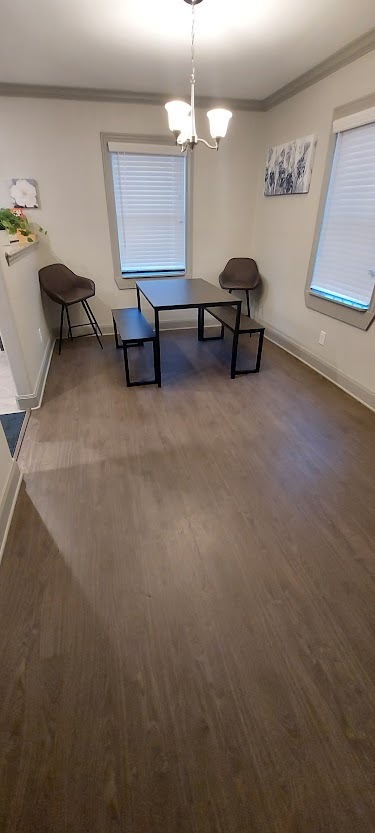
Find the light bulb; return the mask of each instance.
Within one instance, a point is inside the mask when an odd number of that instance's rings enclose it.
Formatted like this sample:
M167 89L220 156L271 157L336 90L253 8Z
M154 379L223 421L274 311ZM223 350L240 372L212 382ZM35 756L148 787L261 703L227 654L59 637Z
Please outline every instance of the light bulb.
M225 137L227 132L229 120L231 119L232 115L230 111L225 109L217 108L207 112L207 116L209 120L210 130L211 137L217 140Z
M190 139L191 135L191 119L189 114L185 118L181 126L181 130L179 135L177 138L177 145L183 145Z
M168 119L169 129L176 135L180 133L183 128L191 111L190 105L182 101L176 100L168 102L165 106L168 114Z

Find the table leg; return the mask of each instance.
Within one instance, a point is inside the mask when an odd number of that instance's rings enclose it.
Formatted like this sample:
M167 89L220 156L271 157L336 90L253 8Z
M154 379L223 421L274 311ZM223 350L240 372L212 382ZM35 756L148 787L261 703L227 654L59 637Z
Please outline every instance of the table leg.
M140 291L138 286L136 286L137 298L137 302L138 308L141 312L141 306Z
M198 310L198 340L202 341L204 338L204 309L199 307Z
M114 333L116 349L118 349L122 346L119 343L117 326L114 317L113 319Z
M233 336L232 356L231 365L231 379L235 378L236 372L237 355L238 349L239 331L241 311L241 301L237 305L237 311L235 329Z
M258 349L257 353L256 366L256 372L259 372L260 368L262 352L263 343L264 335L264 331L260 331L259 334Z
M155 350L156 372L156 378L159 389L161 386L161 371L160 348L160 337L159 314L159 310L155 308L155 332L156 336L155 341Z

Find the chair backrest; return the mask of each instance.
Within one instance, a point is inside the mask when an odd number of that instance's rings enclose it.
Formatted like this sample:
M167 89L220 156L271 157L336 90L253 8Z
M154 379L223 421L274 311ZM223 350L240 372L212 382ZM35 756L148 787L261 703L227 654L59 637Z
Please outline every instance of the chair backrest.
M77 275L64 265L65 264L57 263L46 266L39 270L39 277L40 285L49 296L59 295L66 292L77 285L78 279Z
M260 276L257 264L255 260L251 258L231 258L226 265L219 277L219 282L222 287L227 289L231 288L236 289L254 289L260 281Z

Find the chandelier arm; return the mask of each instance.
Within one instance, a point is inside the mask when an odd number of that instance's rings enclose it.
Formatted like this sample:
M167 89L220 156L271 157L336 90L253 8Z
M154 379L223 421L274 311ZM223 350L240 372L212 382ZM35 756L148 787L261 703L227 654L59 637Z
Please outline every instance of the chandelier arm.
M215 145L212 145L208 143L205 139L199 138L197 136L197 142L200 143L198 142L205 144L209 149L218 150L219 146L219 141L217 140L215 140Z

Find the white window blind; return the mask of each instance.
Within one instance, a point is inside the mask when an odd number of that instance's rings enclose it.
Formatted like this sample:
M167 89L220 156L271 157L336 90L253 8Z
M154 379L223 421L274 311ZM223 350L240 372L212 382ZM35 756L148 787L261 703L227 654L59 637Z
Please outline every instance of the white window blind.
M186 161L184 156L170 155L163 153L111 152L111 156L118 235L121 270L124 275L185 273L186 264Z
M312 292L330 300L361 310L369 309L374 288L375 278L375 123L365 125L338 133L330 181L311 286Z

